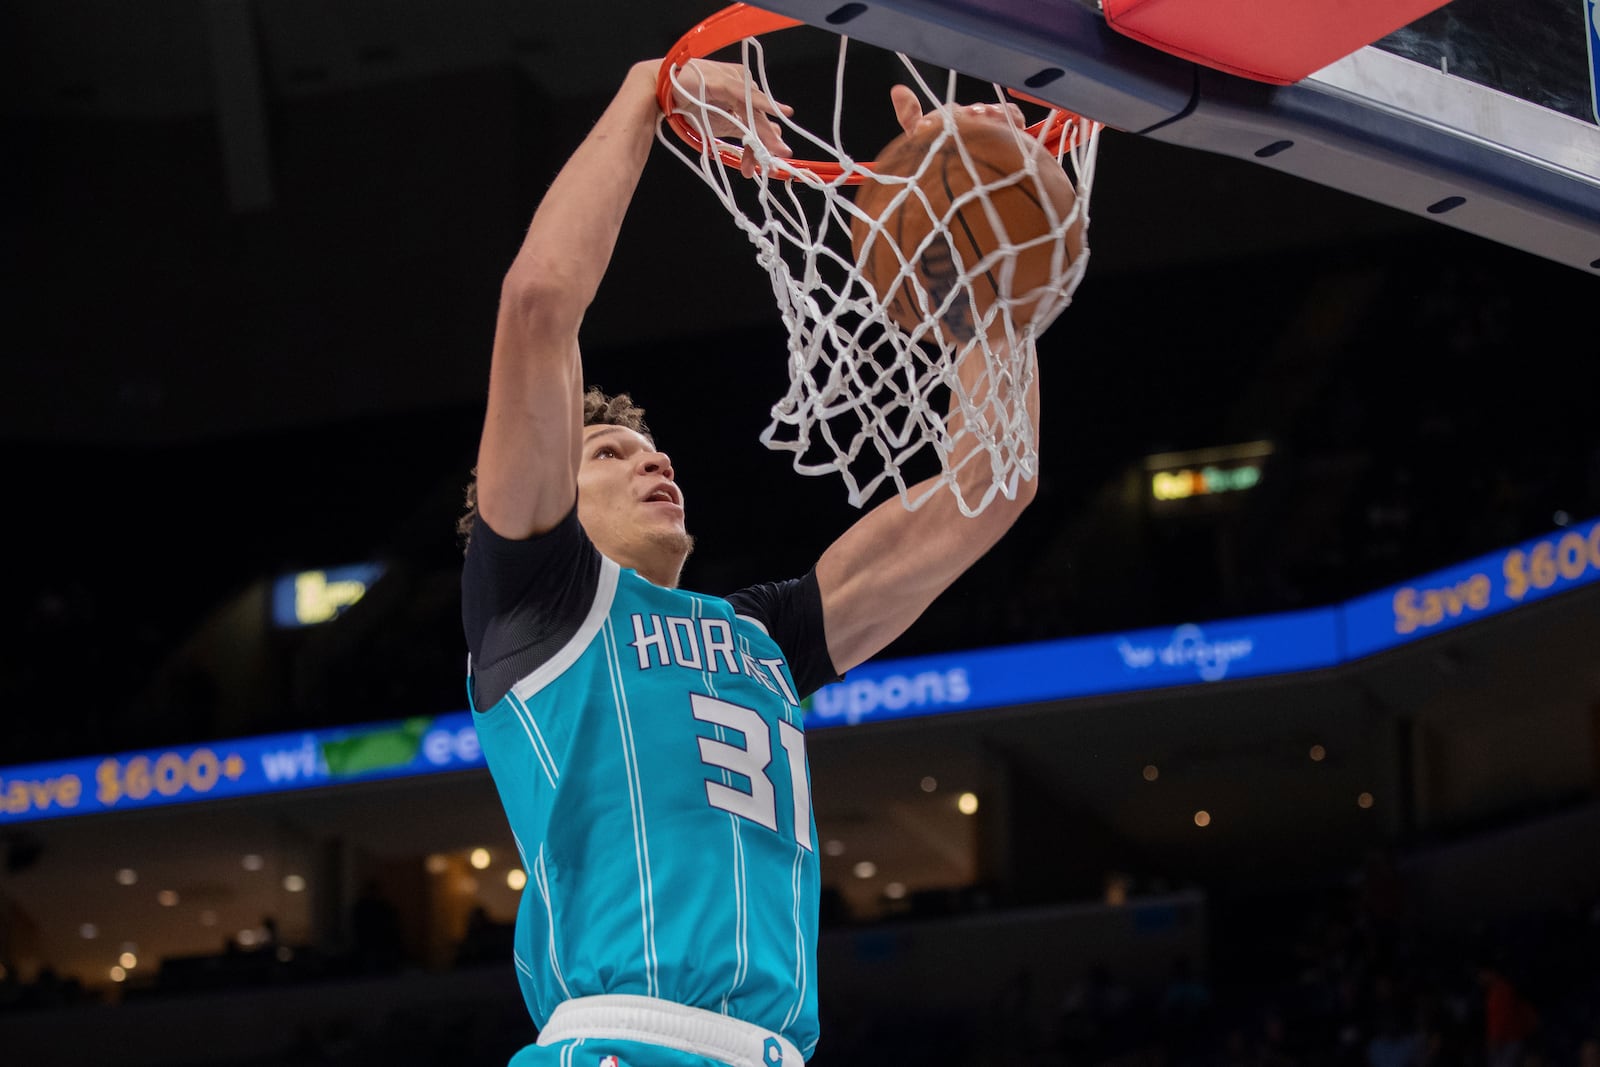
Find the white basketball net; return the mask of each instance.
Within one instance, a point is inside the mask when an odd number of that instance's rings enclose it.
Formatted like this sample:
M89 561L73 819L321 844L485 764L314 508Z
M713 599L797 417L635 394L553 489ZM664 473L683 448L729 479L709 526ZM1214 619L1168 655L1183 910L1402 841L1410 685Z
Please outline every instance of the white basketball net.
M841 173L828 179L799 166L790 174L751 132L753 107L747 96L743 115L733 115L687 92L673 73L681 114L705 131L713 114L734 125L761 168L750 180L718 159L717 149L739 146L707 137L698 153L662 122L657 136L711 188L756 249L757 262L767 271L788 337L789 392L775 405L761 441L771 449L792 452L794 469L803 474L841 474L852 506L862 507L887 477L908 509L915 510L946 486L967 516L979 514L998 494L1014 500L1019 481L1037 474L1036 432L1026 404L1036 374L1035 341L1069 303L1088 262L1088 209L1100 124L1072 116L1077 136L1064 137L1055 164L1070 165L1077 198L1064 218L1052 209L1049 232L1014 243L1007 239L978 262L964 262L947 226L938 225L899 261L901 282L913 295L923 320L906 326L895 322L851 254L851 223L858 217L872 224L874 241L889 240L881 225L856 208L849 177L872 173L839 147L847 39L839 38L831 142L780 115L784 139L801 156L837 161ZM1052 244L1052 283L1041 290L991 298L986 309L974 299L971 282L995 271L1008 282L1018 251ZM945 92L935 93L905 54L897 54L925 105L944 107L945 120L927 160L945 143L955 143L970 174L977 174L948 107L979 101L953 99L958 77L952 71ZM961 208L982 207L997 238L1005 232L988 196L1004 186L1036 180L1044 152L1025 152L1026 171L974 187L954 200L944 219L958 218ZM931 292L918 282L916 263L941 241L954 260L960 280L946 292ZM762 43L752 36L741 43L742 56L754 82L770 99L785 99L769 88ZM912 176L877 179L898 184L890 210L910 196L926 197L916 185L927 161ZM910 485L908 465L927 447L939 465ZM972 336L963 340L940 327L952 315L970 315ZM1066 236L1075 226L1083 239L1081 254L1068 261ZM1004 107L1011 97L997 84L992 102ZM888 108L887 100L852 105Z

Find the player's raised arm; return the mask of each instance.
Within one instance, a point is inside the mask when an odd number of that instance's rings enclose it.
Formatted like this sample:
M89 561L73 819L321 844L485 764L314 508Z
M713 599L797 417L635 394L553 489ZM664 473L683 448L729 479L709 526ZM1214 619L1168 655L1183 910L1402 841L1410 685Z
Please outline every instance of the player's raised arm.
M1002 538L1036 495L1036 480L1019 481L1014 500L997 495L984 510L972 518L963 515L952 492L940 490L915 511L908 511L897 496L882 503L856 522L824 552L815 569L821 594L827 646L835 669L842 673L867 660L905 631L950 585ZM963 465L958 475L961 492L970 500L982 495L991 477L988 463L974 462ZM1037 429L1039 422L1038 378L1035 372L1025 401L1029 417ZM981 351L961 367L961 377L970 390L981 369ZM953 437L959 433L961 416L953 410L946 420ZM928 483L914 487L908 495L914 498L930 488ZM963 458L959 455L951 458L952 467ZM967 436L967 447L979 447Z
M964 516L952 492L937 491L915 511L908 511L898 497L878 505L829 547L816 565L828 650L835 668L841 673L869 659L906 630L944 590L1000 540L1036 495L1036 480L1019 482L1014 500L997 495L976 517ZM989 464L980 461L965 463L959 450L979 447L973 434L962 434L964 415L954 397L946 421L950 438L959 442L958 453L949 457L947 466L958 469L959 490L967 500L982 497L992 477ZM988 390L1007 387L986 376L982 351L974 350L958 366L958 376L974 410L994 412L1012 407L1009 398L988 396ZM908 133L925 119L912 91L898 86L891 96L898 120ZM1023 402L1033 427L1039 428L1038 375L1036 366ZM908 500L924 496L932 480L906 492ZM995 121L1020 121L1020 114L991 113Z
M654 89L659 62L649 61L632 66L617 95L555 179L537 209L520 250L503 281L491 367L488 400L477 465L477 501L479 516L502 537L521 538L552 529L574 505L581 439L583 378L577 332L610 262L622 222L647 159L660 115ZM746 88L743 67L698 61L682 74L684 83L718 106L742 109ZM784 150L775 125L764 121L759 133L771 149ZM760 92L754 94L757 109L773 107Z
M497 534L520 539L552 528L573 507L581 438L583 377L577 338L579 326L609 264L621 224L650 151L658 112L653 90L654 65L641 63L631 68L619 92L553 182L536 211L519 252L503 279L493 350L487 406L477 465L478 514Z

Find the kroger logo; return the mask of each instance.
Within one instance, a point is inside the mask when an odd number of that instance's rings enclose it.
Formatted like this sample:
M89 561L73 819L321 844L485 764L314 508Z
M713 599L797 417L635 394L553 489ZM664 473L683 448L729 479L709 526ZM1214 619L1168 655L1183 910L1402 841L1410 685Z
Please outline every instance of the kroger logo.
M1204 681L1215 681L1224 678L1232 662L1248 658L1253 651L1253 639L1245 637L1222 641L1208 641L1200 627L1188 623L1175 629L1169 642L1163 646L1133 644L1125 638L1118 640L1117 647L1125 666L1134 672L1155 669L1194 669Z
M813 699L813 712L823 720L843 719L852 726L879 711L898 712L913 708L931 708L964 704L972 696L966 669L955 668L950 670L921 672L913 675L892 674L876 680L863 679L827 686L817 691Z

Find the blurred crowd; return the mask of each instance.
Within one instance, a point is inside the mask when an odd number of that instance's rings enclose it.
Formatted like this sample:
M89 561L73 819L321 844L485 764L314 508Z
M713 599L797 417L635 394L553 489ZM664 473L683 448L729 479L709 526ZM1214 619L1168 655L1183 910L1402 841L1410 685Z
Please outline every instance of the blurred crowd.
M1600 1063L1600 895L1577 901L1568 909L1512 913L1468 927L1433 928L1394 891L1399 880L1362 877L1349 886L1301 897L1242 901L1232 915L1225 906L1214 916L1208 965L1177 957L1163 980L1142 982L1121 977L1118 961L1103 961L1077 976L1022 973L968 1017L885 1015L869 1006L840 1005L815 1064L866 1064L890 1059L962 1067L1026 1064L1032 1067L1597 1067Z
M1404 878L1387 854L1378 854L1347 884L1256 899L1213 902L1205 958L1175 957L1159 981L1126 979L1117 960L1099 961L1081 974L1018 972L1004 988L974 991L970 1013L890 1011L876 1004L821 996L825 1039L812 1064L819 1067L906 1061L944 1067L1338 1067L1600 1067L1600 894L1573 899L1566 908L1519 911L1513 905L1474 923L1439 925L1408 897ZM145 989L144 997L326 981L376 980L420 968L405 952L378 890L369 887L356 943L337 956L264 942L246 950L234 945L210 963L162 969L170 981ZM483 1006L485 1017L460 1020L493 1047L510 1051L529 1038L511 977L510 926L480 911L471 915L452 967L505 971L505 1002ZM32 984L0 980L0 1012L32 1012L91 1002L78 984L47 972ZM312 1041L288 1063L358 1062L372 1049L342 1029L336 1047ZM391 1063L436 1063L451 1050L444 1040L384 1052Z

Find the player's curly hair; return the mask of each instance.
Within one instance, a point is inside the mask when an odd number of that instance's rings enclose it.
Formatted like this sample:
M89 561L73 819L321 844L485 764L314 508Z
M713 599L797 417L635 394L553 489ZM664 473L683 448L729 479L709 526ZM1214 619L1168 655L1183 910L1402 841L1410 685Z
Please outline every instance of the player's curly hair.
M628 392L609 395L597 387L590 386L583 396L583 425L617 425L650 437L650 432L644 419L645 409L634 404ZM470 540L471 532L478 515L476 467L472 469L470 480L465 488L465 510L456 523L456 532L464 551Z

